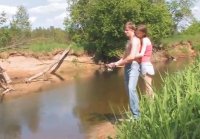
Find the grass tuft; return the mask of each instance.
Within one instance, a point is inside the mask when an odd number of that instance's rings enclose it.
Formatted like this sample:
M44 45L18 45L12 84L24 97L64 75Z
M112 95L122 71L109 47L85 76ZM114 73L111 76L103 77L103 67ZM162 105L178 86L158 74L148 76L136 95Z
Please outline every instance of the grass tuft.
M188 67L184 70L176 73L172 75L167 74L167 75L163 80L163 86L160 90L156 90L155 93L156 94L154 101L148 99L142 98L140 102L141 112L141 116L139 120L130 120L129 122L125 121L117 126L117 138L122 139L183 139L200 139L200 83L199 85L200 79L200 73L199 75L200 67L200 60L197 60L193 66Z

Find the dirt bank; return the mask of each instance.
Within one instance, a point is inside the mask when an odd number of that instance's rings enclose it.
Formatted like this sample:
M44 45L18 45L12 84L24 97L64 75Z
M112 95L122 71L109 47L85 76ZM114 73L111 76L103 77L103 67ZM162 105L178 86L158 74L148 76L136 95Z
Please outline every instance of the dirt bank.
M196 56L198 52L194 50L194 49L191 42L190 41L186 41L184 42L178 42L166 47L166 48L161 47L161 49L162 49L164 50L159 50L153 53L151 60L151 61L156 63L157 62L163 62L167 60L178 60L180 58L194 57Z
M29 55L25 55L17 53L13 53L10 55L8 55L6 59L0 59L0 64L7 72L13 81L11 85L15 90L5 95L4 100L21 96L27 94L40 92L44 90L50 89L66 83L67 82L73 82L75 78L89 78L93 76L95 71L99 69L99 65L93 64L92 58L88 56L83 56L79 57L71 55L67 57L57 72L57 76L53 75L46 77L42 77L40 81L33 82L29 83L24 83L25 79L41 71L47 67L57 59L61 55L57 55L50 59L53 55L38 59L38 58ZM196 55L188 43L184 46L178 44L171 47L174 49L159 51L153 54L152 61L157 62L165 61L171 58L176 59L180 57L193 56ZM109 137L115 137L115 129L114 125L109 122L105 122L93 127L87 138L105 139Z
M88 63L93 63L91 57L85 56L80 57L72 56L68 56L57 72L56 71L57 75L52 75L45 77L40 77L41 81L37 81L29 83L25 83L25 79L30 77L35 74L41 71L47 67L56 60L59 56L58 54L51 59L47 60L42 60L31 57L19 56L11 56L7 59L2 59L0 60L0 64L6 71L12 80L11 86L16 90L10 92L5 95L4 99L6 99L14 97L21 96L21 95L35 92L39 92L42 90L51 88L60 85L64 84L64 83L73 81L76 77L78 74L79 78L94 76L93 75L95 70L99 69L99 65L91 64Z

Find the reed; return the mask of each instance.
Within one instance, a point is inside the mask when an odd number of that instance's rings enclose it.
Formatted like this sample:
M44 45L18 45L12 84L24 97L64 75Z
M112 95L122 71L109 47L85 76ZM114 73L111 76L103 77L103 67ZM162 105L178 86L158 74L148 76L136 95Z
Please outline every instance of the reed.
M142 97L140 102L141 112L141 117L137 120L131 119L131 113L127 113L130 120L126 120L122 122L117 125L117 138L122 139L200 139L200 73L199 75L200 67L200 60L197 60L193 66L188 67L184 70L176 73L172 75L167 74L167 75L163 80L163 86L159 90L155 90L156 95L154 100L148 99Z

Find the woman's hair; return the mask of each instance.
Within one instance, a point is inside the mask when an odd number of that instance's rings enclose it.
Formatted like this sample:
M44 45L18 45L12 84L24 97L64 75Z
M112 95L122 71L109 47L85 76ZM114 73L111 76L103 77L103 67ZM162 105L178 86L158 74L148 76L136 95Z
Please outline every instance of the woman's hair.
M147 37L148 33L147 35L147 26L142 24L140 26L139 24L136 30L141 32L144 33L143 37Z
M128 22L125 24L125 28L127 28L131 29L135 31L136 29L135 23L134 25L130 20L129 22Z

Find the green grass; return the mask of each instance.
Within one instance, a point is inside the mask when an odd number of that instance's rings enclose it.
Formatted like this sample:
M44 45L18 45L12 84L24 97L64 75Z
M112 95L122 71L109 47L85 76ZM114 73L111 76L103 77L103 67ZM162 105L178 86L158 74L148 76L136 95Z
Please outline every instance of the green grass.
M162 45L163 43L164 48L165 48L174 44L186 41L191 41L193 45L194 48L198 50L200 50L200 38L199 40L200 36L200 33L196 33L198 34L189 35L191 34L182 34L171 36L170 38L166 38L161 41Z
M83 53L84 49L83 51L83 47L79 46L74 43L68 44L61 43L57 43L52 41L43 41L45 42L40 42L32 43L32 44L28 46L28 50L36 53L40 53L51 52L56 50L60 50L61 48L61 50L66 49L70 47L71 47L71 48L74 52L75 53Z
M117 138L122 139L200 139L200 78L200 73L199 75L200 67L200 59L195 64L180 72L178 72L172 75L167 75L165 79L163 79L163 87L159 90L155 90L156 96L154 101L142 97L140 104L141 112L141 116L139 120L125 121L117 125Z
M30 50L34 52L49 52L53 51L57 49L66 49L68 46L65 44L59 44L54 42L50 43L41 43L43 42L39 43L31 44L28 48L28 50Z

